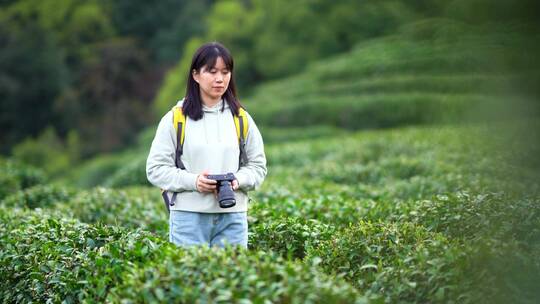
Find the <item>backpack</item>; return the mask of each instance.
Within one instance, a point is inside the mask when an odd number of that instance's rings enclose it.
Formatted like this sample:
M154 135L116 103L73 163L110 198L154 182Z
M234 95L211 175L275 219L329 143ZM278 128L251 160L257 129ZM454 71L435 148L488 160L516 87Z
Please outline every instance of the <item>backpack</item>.
M182 107L177 105L172 108L171 110L173 114L173 123L177 136L177 144L175 152L175 163L176 167L185 170L185 167L181 159L183 152L183 147L185 136L186 116L183 114ZM238 116L233 114L234 122L239 143L240 152L239 161L240 166L247 164L247 156L245 150L245 142L248 130L248 120L246 112L243 108L239 108L239 112ZM166 190L161 189L161 193L167 210L170 214L170 206L173 206L178 192L174 192L170 201L169 201Z

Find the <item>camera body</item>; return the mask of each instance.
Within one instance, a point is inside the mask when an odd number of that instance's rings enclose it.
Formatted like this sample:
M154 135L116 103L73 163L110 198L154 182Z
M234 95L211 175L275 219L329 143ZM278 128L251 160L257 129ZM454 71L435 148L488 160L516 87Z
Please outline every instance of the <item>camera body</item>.
M235 196L232 187L232 181L236 179L233 173L228 173L224 174L220 174L210 175L206 176L206 178L214 180L218 183L216 185L218 197L218 201L221 208L230 208L236 205Z

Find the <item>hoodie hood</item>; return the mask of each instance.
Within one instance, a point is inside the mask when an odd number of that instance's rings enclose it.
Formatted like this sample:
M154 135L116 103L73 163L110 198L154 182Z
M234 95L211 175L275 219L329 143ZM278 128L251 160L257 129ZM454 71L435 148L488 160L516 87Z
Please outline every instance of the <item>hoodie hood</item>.
M217 103L217 104L212 107L209 107L204 104L203 103L202 108L203 112L207 112L209 113L221 111L223 107L223 110L229 109L229 104L222 99ZM182 106L184 101L184 98L177 102L177 106Z
M229 107L227 101L226 103L222 98L215 106L209 107L203 104L202 107L204 114L201 120L204 127L204 136L206 143L210 142L208 134L210 132L215 132L218 136L218 142L222 142L221 130L220 126L224 126L222 120L225 119L223 114L221 110L223 109L228 112ZM184 99L181 99L177 104L178 106L182 106ZM186 127L189 128L189 126Z
M203 111L206 112L214 112L221 111L223 107L223 109L227 109L229 108L228 103L224 102L222 98L217 104L212 107L209 107L203 104L202 107Z

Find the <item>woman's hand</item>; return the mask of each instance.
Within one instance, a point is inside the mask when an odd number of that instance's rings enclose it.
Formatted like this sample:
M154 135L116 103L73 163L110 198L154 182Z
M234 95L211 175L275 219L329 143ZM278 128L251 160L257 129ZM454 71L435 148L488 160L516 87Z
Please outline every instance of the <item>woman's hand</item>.
M198 191L202 193L208 192L211 193L216 191L216 181L211 179L206 178L209 174L208 170L204 170L201 174L198 175L197 180L196 186Z
M198 191L202 193L208 192L209 193L213 193L217 198L217 189L216 187L217 181L210 179L206 178L209 174L208 170L204 170L201 174L199 174L197 178L197 182L196 186ZM233 190L238 190L239 188L239 184L237 179L234 179L231 184Z

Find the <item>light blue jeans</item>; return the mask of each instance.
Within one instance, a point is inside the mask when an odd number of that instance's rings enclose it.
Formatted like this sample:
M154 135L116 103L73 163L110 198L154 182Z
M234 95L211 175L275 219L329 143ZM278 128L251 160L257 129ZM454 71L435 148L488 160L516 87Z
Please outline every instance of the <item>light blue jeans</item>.
M238 245L247 248L248 236L247 212L219 213L202 213L172 210L171 209L169 221L169 241L175 244L183 247L197 245L203 245L224 247L225 243L232 245Z

